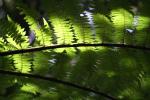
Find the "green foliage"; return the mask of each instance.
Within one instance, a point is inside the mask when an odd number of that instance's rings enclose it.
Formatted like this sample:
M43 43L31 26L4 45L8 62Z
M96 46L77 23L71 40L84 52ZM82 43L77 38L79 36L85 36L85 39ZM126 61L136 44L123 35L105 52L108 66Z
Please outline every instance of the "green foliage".
M19 0L16 0L17 6L16 6L21 12L21 14L25 14L25 20L29 25L30 28L35 31L36 38L34 46L29 48L28 38L25 34L24 29L20 27L20 25L14 21L8 16L8 20L0 19L0 53L1 53L13 50L30 49L41 46L51 46L69 44L69 45L83 43L89 44L100 43L123 44L137 46L150 47L150 39L149 30L150 23L149 4L148 6L149 0L145 0L141 2L138 17L138 24L135 33L131 33L126 32L126 29L133 29L134 14L132 12L130 3L126 0L112 0L105 6L106 0L42 0L42 8L46 13L42 19L44 22L44 26L40 27L38 20L37 21L38 12L34 9L29 8ZM42 50L37 52L23 53L4 56L0 56L0 70L6 70L16 72L39 75L48 77L52 77L96 90L113 96L122 100L149 100L150 98L149 94L150 84L150 70L149 66L150 64L149 60L150 52L148 51L128 48L114 47L96 47L78 47L60 48L48 50ZM0 73L0 100L72 100L107 100L103 96L90 92L89 92L65 85L38 79L21 76L13 76ZM86 9L86 5L82 6L86 1L90 3L89 6L95 10L85 14ZM87 15L90 13L90 16Z

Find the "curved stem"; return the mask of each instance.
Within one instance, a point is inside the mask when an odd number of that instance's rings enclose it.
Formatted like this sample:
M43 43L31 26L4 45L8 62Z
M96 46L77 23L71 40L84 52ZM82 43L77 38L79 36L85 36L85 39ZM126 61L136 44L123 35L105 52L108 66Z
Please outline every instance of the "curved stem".
M77 47L101 47L99 46L108 47L112 47L127 48L136 49L141 50L145 50L150 51L150 47L138 46L133 45L119 44L113 44L105 43L91 44L86 44L83 43L79 44L70 44L66 45L68 44L64 45L60 45L46 46L38 47L23 49L19 50L15 50L3 52L0 52L0 56L4 56L16 54L26 53L38 51L50 49L62 48Z
M37 75L29 74L25 73L15 72L10 71L0 70L0 74L4 74L9 75L17 76L21 77L19 76L25 77L34 78L44 80L53 82L58 84L62 84L68 86L80 89L85 91L92 92L96 94L100 95L106 98L109 98L111 100L117 100L117 99L105 93L94 90L86 87L82 86L69 82L57 79L53 77L49 77Z

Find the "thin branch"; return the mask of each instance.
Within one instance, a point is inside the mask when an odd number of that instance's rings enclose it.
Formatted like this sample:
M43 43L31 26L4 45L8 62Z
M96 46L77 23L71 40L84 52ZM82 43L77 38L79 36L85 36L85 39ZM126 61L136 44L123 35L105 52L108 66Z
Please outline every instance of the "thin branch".
M20 77L21 76L26 77L39 79L53 82L58 84L62 84L68 86L80 89L85 91L92 92L96 94L100 95L111 100L119 100L105 93L94 90L86 87L82 86L69 82L61 80L55 79L57 78L43 76L30 74L24 73L14 72L10 71L0 70L0 74L4 74L8 75L19 76Z
M66 45L58 45L48 46L36 47L24 49L19 50L15 50L3 52L0 52L0 56L5 56L15 54L25 53L38 51L50 49L62 48L77 47L101 47L99 46L108 47L113 47L126 48L130 48L134 49L145 50L149 51L150 49L150 47L138 46L131 45L121 44L112 44L106 43L92 44L86 44L80 43L82 44L78 44Z

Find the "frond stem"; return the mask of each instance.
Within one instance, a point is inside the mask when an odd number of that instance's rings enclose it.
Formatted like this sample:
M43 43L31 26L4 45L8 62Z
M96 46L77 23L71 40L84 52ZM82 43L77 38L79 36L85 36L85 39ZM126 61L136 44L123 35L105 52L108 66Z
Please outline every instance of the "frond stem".
M58 84L62 84L68 86L80 89L85 91L92 92L96 94L100 95L111 100L119 100L105 93L94 90L86 87L82 86L69 82L57 79L53 77L50 77L37 75L33 74L35 75L26 73L14 72L10 71L0 70L0 74L11 75L15 76L19 76L20 78L20 76L24 77L33 78L44 80L53 82Z
M141 50L145 50L150 51L150 47L140 46L133 45L121 44L116 44L104 43L90 44L81 43L79 44L71 44L57 45L46 46L36 47L24 49L16 50L1 52L0 51L0 56L4 56L16 54L26 53L38 51L51 49L62 48L78 47L101 47L99 46L108 47L112 47L110 48L114 47L123 48L127 48Z

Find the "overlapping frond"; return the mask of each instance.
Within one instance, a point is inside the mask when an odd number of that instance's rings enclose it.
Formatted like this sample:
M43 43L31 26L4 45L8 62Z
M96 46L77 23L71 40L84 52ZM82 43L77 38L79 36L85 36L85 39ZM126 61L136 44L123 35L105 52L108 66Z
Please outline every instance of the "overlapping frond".
M149 66L150 64L149 60L150 52L150 34L149 36L150 28L150 15L147 9L149 9L149 0L145 0L141 2L138 14L134 14L131 8L132 8L128 0L69 0L42 0L42 9L46 12L42 17L43 25L41 25L37 17L40 14L34 9L29 8L18 0L17 3L17 9L19 9L21 14L25 15L25 20L28 24L31 30L35 31L35 41L33 45L29 47L29 39L22 27L8 16L8 20L0 19L0 85L0 100L6 98L9 100L33 100L75 100L104 100L107 98L114 100L118 99L125 100L141 100L150 99L148 95L150 86L150 79L149 74L150 70Z

